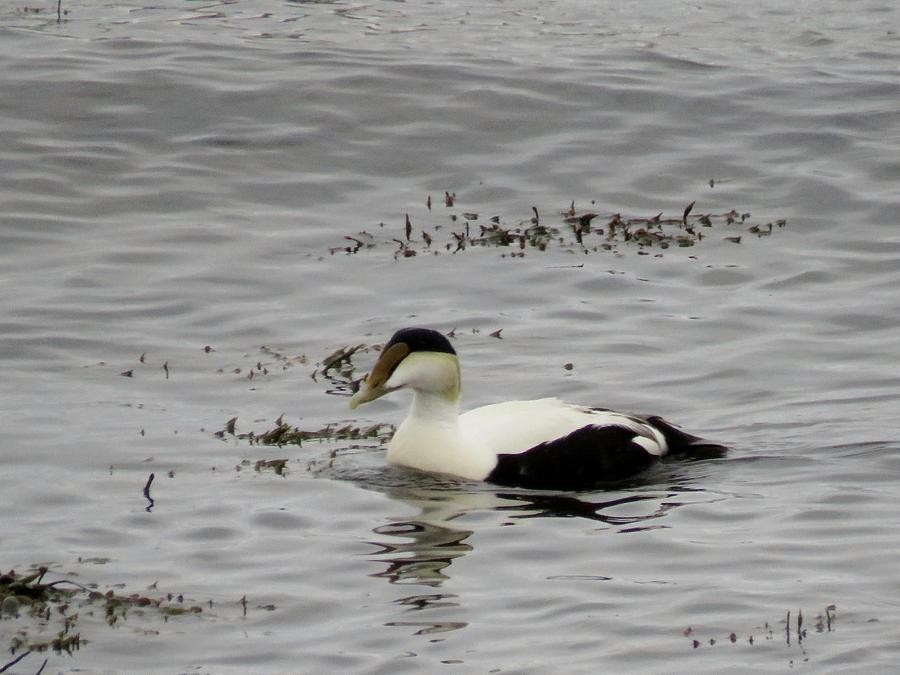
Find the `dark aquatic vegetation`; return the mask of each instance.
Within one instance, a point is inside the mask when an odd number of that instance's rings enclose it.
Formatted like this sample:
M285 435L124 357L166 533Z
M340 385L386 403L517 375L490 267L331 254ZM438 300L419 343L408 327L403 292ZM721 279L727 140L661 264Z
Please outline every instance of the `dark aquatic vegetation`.
M155 502L150 495L150 488L153 481L155 477L155 473L150 473L147 481L143 489L143 493L144 497L148 500L148 504L145 509L148 512L150 512L155 504Z
M784 624L784 637L785 645L789 647L794 639L799 647L803 648L803 641L808 638L808 631L804 626L804 622L802 609L798 609L795 623L792 619L791 611L787 610L785 618L780 622ZM814 627L816 633L833 633L836 616L836 604L829 604L823 611L817 614ZM753 630L762 631L762 639L769 642L778 638L770 622L765 621L762 626L756 626ZM692 648L696 649L704 644L698 637L697 632L691 625L682 631L683 636L690 639ZM732 631L727 634L726 639L733 644L737 642L738 636L736 631ZM752 646L759 641L751 631L747 638L747 643ZM718 641L715 637L708 637L705 642L710 646L715 646Z
M683 226L687 226L687 220L688 216L692 210L696 202L692 201L685 209L683 213L682 222Z
M283 476L286 470L288 459L275 459L267 460L263 459L255 462L254 468L257 472L261 472L265 470L272 470L276 475Z
M665 211L659 211L655 215L623 217L619 212L606 217L605 227L593 227L592 222L601 215L595 210L578 213L573 200L568 208L560 212L561 220L558 226L542 225L537 206L529 207L533 215L525 220L511 221L496 215L482 220L477 212L471 211L450 214L450 224L464 220L465 229L461 231L451 230L443 249L456 255L473 247L516 249L502 256L521 259L528 249L546 251L551 245L567 251L583 253L621 251L635 246L639 255L647 255L652 250L695 246L710 236L701 229L721 228L727 233L735 225L746 226L746 231L759 237L770 236L776 227L783 228L787 220L779 219L773 223L745 225L751 214L733 209L724 213L704 213L692 215L697 201L691 201L682 211L680 217L665 217ZM365 230L353 235L345 235L344 239L353 242L353 246L336 247L329 249L332 254L339 252L354 254L390 243L396 245L394 259L413 257L423 252L439 253L438 247L431 249L435 237L423 228L421 242L412 239L413 228L410 213L405 213L404 237L376 238ZM457 203L457 194L445 192L445 206L452 209ZM729 234L722 239L734 243L742 243L741 235ZM434 223L430 228L435 231L441 229L443 223ZM425 204L431 212L430 195Z
M276 426L266 431L235 434L236 438L247 441L252 445L301 445L305 442L313 441L318 442L371 440L380 444L388 441L393 434L393 425L379 423L367 426L359 426L351 424L330 424L317 429L304 429L288 424L280 417L276 422ZM223 437L224 433L220 431L215 434L219 438Z
M49 567L43 564L24 576L13 570L0 575L0 604L7 620L15 622L16 631L6 647L15 659L0 667L0 672L4 672L33 652L52 652L71 654L90 642L82 636L80 627L85 618L99 614L108 626L113 627L125 620L132 611L147 615L154 612L166 622L169 616L203 613L201 606L185 604L183 595L168 594L156 597L135 593L127 595L108 590L104 593L97 590L95 585L86 585L67 578L44 582L45 577L49 572ZM104 564L107 559L78 559L82 563ZM156 590L155 582L148 590Z
M352 347L340 347L322 360L321 367L319 371L322 375L326 375L333 370L341 370L346 366L351 365L351 357L360 350L367 351L368 347L362 343Z

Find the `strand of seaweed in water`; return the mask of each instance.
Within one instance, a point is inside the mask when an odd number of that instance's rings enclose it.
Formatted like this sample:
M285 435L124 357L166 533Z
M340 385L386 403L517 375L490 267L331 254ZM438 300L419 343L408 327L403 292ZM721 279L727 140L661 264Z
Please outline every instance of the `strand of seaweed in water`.
M23 653L16 658L12 661L0 667L0 673L6 672L10 668L18 663L33 652L30 650Z
M146 507L146 511L150 512L153 507L155 503L153 499L150 495L150 487L155 477L155 473L151 473L143 489L143 494L150 504Z

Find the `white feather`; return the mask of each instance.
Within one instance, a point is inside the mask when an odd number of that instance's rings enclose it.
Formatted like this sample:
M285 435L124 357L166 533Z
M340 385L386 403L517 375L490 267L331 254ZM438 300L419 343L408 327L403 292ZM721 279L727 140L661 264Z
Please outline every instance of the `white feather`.
M639 419L620 413L594 409L568 404L556 398L547 398L527 401L513 401L483 406L464 413L460 418L463 433L470 438L478 438L496 454L519 454L537 445L563 437L588 425L601 426L614 425L626 427L640 436L637 442L653 455L662 456L668 451L665 439L659 431Z

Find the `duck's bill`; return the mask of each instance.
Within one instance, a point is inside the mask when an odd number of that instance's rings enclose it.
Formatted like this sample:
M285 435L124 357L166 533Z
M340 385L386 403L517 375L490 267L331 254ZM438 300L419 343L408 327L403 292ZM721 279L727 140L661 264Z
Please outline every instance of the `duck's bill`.
M369 402L387 394L390 390L386 389L383 385L374 387L369 386L368 382L370 378L366 378L360 385L359 389L351 398L349 404L350 408L354 409L363 404Z
M361 383L359 389L350 400L350 408L355 409L360 405L376 399L392 391L397 387L387 388L385 384L397 366L409 353L409 347L404 343L395 343L381 353L372 370Z

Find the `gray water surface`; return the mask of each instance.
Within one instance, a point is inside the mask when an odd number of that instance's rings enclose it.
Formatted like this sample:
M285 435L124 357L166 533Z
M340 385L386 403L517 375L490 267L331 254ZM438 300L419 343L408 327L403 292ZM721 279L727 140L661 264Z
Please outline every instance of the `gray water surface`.
M65 2L60 22L51 3L0 7L0 570L49 565L48 579L73 579L104 592L182 597L203 612L168 618L135 610L113 628L83 607L79 627L86 644L72 654L30 654L13 671L79 672L550 672L893 671L898 660L900 316L900 10L888 2L524 2ZM625 486L579 494L533 493L421 476L385 467L379 443L327 442L268 448L220 431L235 416L237 434L273 428L277 417L304 429L399 422L408 402L399 394L350 413L342 380L321 376L321 361L339 347L381 344L397 328L414 324L455 331L467 406L544 396L662 416L732 448L725 458L667 462ZM602 227L612 216L679 218L692 201L695 214L751 213L746 223L716 223L695 246L646 249L623 242L605 251L601 234L536 248L446 248L470 212L512 227L533 217L567 232L560 215L573 201ZM0 646L39 625L25 614L0 620ZM286 475L253 470L257 459L289 459ZM364 348L352 357L358 378L376 352ZM372 246L344 253L363 230ZM141 492L152 472L152 509ZM404 214L413 222L412 242L405 244Z

